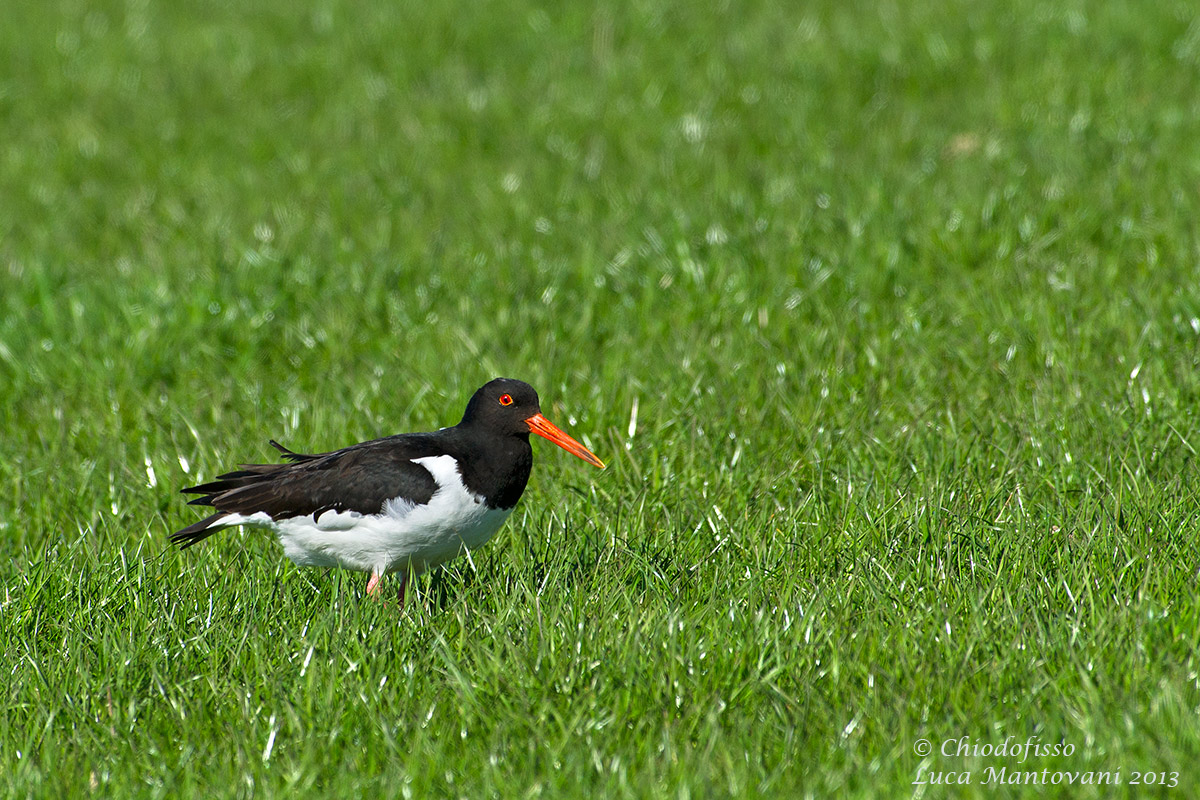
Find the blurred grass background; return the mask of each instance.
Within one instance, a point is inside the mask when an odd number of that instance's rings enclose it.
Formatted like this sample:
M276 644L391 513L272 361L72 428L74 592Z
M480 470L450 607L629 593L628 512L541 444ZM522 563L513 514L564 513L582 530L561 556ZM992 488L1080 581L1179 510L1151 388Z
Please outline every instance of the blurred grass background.
M0 551L4 556L0 643L11 673L0 737L4 794L272 796L286 792L489 796L911 795L920 774L974 768L973 793L993 759L917 758L916 737L1069 741L1076 755L1037 768L1182 771L1199 752L1194 449L1200 339L1200 17L1192 3L872 2L551 5L525 2L172 4L135 1L14 4L0 36ZM235 461L269 458L268 437L305 451L456 422L472 390L496 374L524 378L540 389L546 411L612 465L600 475L540 446L533 484L507 529L487 548L432 582L406 615L362 601L360 576L295 569L263 535L231 535L179 556L164 536L195 518L175 492Z

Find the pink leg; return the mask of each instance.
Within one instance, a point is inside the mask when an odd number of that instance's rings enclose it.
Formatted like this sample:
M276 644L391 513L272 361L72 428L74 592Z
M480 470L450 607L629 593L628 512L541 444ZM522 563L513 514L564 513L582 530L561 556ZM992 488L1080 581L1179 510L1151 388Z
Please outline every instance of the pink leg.
M378 597L380 593L379 585L381 577L380 573L372 571L366 590L367 595Z

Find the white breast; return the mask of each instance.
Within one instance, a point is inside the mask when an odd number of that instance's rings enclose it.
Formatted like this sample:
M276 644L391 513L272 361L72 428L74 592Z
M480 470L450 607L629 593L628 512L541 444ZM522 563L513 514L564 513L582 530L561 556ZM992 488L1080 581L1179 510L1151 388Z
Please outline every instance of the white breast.
M508 517L512 509L488 509L482 496L473 494L464 486L455 460L449 456L434 456L412 460L427 468L439 486L428 503L417 506L401 498L388 500L380 514L329 511L320 515L318 522L309 516L274 521L243 517L238 521L224 524L257 524L275 529L289 559L302 566L333 566L382 574L408 568L420 574L488 541Z

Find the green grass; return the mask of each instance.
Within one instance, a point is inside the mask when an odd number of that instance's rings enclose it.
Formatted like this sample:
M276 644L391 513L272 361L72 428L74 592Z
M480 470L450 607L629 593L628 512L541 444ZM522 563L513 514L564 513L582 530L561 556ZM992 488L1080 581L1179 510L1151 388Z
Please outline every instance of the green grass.
M1200 741L1200 513L1195 456L1200 434L1200 18L1192 2L684 4L380 3L134 3L10 3L0 38L0 601L0 796L124 797L435 796L487 797L1107 796L1143 787L983 787L986 769L1179 772L1178 798L1195 793ZM237 461L271 458L268 437L305 451L454 423L474 387L499 374L536 385L547 414L610 463L602 474L541 442L530 490L494 542L419 585L404 613L364 599L364 575L295 568L264 533L231 533L179 554L165 536L198 517L177 492ZM1070 757L941 756L941 742L965 736L981 744L1033 738L1072 746ZM971 769L969 788L912 785L919 776Z

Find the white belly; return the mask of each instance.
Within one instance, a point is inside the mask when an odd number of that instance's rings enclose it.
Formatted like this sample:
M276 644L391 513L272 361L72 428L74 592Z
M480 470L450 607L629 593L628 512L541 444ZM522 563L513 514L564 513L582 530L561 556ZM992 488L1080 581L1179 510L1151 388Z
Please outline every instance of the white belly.
M448 455L413 459L431 472L439 487L427 504L415 505L398 498L387 502L380 514L327 511L316 521L310 516L273 521L261 514L221 522L225 524L261 525L275 530L288 558L302 566L339 567L382 574L407 569L420 574L488 541L511 513L511 509L489 509L481 496L469 492L463 484L454 459Z

